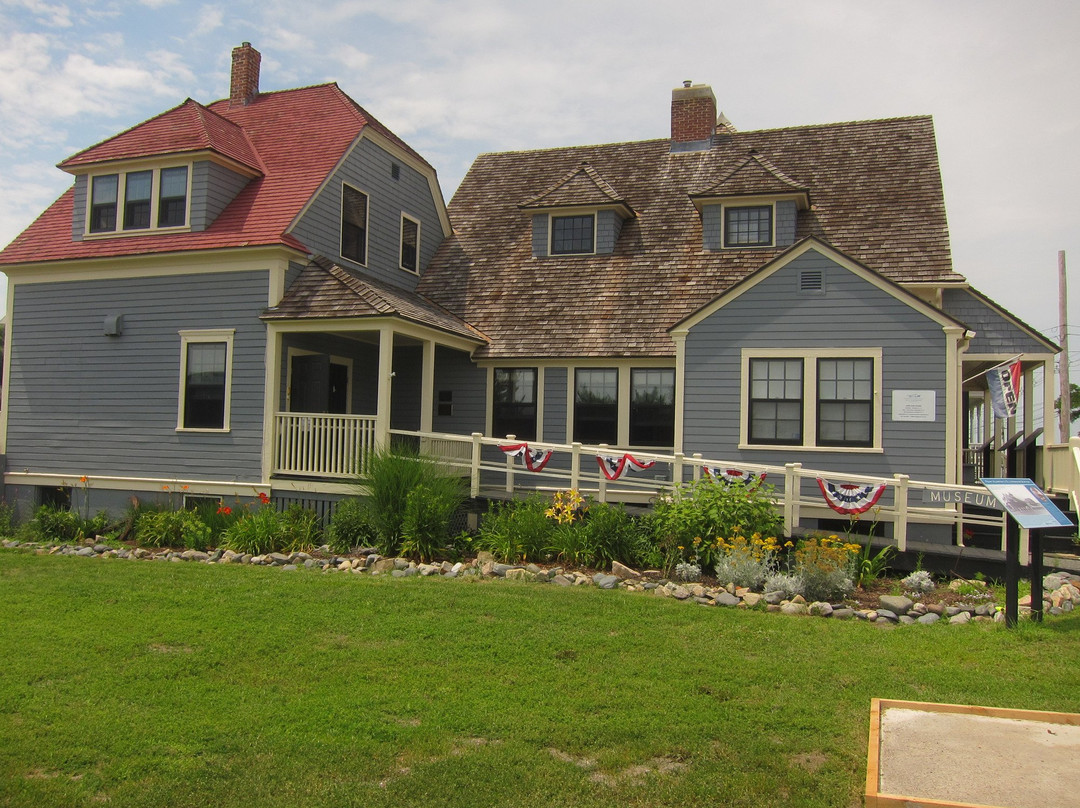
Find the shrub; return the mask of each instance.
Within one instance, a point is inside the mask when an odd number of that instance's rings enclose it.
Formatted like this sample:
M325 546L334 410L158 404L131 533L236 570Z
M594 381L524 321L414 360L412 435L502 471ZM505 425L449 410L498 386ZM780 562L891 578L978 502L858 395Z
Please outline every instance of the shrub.
M786 598L790 599L803 594L803 580L797 575L788 573L774 572L766 577L763 587L763 592L783 592Z
M720 547L714 539L735 535L737 529L746 535L759 534L765 537L776 537L782 530L782 519L775 510L771 496L772 487L758 484L746 485L741 483L727 484L707 477L694 482L681 484L671 496L657 501L651 523L657 545L668 550L676 548L682 557L705 566L713 566L718 559Z
M318 515L313 511L298 504L293 504L279 515L280 534L279 547L284 550L291 552L307 550L322 544L322 529ZM268 506L261 510L273 510Z
M404 555L417 556L423 561L429 561L446 547L450 538L450 526L452 518L465 499L465 491L461 478L446 476L436 476L415 486L407 495L402 522L402 536L401 551Z
M862 587L882 577L887 570L889 561L896 551L895 546L887 545L881 548L876 554L872 554L872 547L868 538L866 544L862 546L854 561L854 582L857 586Z
M861 550L860 545L843 542L834 536L820 538L816 537L801 541L794 554L794 573L801 579L804 597L812 601L829 601L847 596L855 587L850 571L853 560Z
M744 536L741 531L737 531L730 539L717 539L718 548L715 569L718 582L722 584L732 583L737 586L757 589L763 585L768 575L776 569L776 558L779 548L775 537L762 538L759 534L753 534L749 537Z
M278 551L284 547L280 516L274 508L265 506L251 514L244 515L228 528L223 536L223 546L235 552L244 554L261 555Z
M591 563L606 565L616 560L633 567L637 563L636 552L640 534L639 527L621 504L594 503L581 523L573 526L576 531L582 533L585 537L581 544L594 547L594 557Z
M935 589L935 584L930 573L924 570L918 570L910 574L901 580L900 583L904 591L919 594L930 592Z
M481 522L478 535L474 543L477 548L489 551L498 559L506 563L516 563L524 559L539 560L545 557L555 543L554 535L557 523L545 514L550 504L541 494L532 494L524 499L493 503Z
M189 512L194 512L210 532L208 546L214 547L220 545L224 535L233 524L246 513L245 509L239 506L235 508L227 505L216 505L212 503L201 503L193 508L189 508Z
M362 500L354 496L338 502L331 518L327 534L328 543L334 552L344 553L358 547L367 546L376 542L375 531L368 518L368 512Z
M188 549L203 551L210 547L211 529L200 518L197 512L189 510L141 510L137 515L134 526L134 537L137 544L146 547L184 547Z
M701 567L697 564L685 562L680 562L676 564L674 572L676 579L685 582L695 582L700 580L701 576Z
M41 505L37 510L29 526L30 535L39 540L48 541L74 542L95 536L104 531L107 524L107 517L104 511L99 512L96 516L90 519L83 518L78 512L65 508L60 508L49 505Z
M8 537L15 535L16 531L14 520L15 512L14 507L6 503L0 503L0 536Z
M407 446L399 444L370 454L365 459L366 473L358 477L358 483L368 496L365 502L367 518L374 530L380 551L386 555L396 554L401 546L409 493L422 484L430 487L436 496L455 497L455 508L464 498L463 494L458 498L463 485L458 477L450 475L442 466ZM457 485L442 481L453 480Z

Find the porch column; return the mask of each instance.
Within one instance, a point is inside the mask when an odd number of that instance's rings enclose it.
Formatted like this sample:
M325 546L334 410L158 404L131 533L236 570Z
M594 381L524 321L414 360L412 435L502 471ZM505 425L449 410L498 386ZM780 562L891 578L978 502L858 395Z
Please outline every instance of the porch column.
M422 432L431 432L433 427L434 389L435 343L426 339L423 343L420 430Z
M677 453L684 451L683 441L685 396L686 339L688 331L682 330L671 334L675 344L676 354L674 412L674 442L673 451Z
M1022 372L1023 402L1023 427L1025 439L1034 431L1035 424L1034 419L1034 368L1030 367Z
M272 322L267 323L265 355L263 432L261 465L262 469L261 482L268 483L275 468L277 457L277 420L281 391L281 361L282 335L278 326Z
M394 331L388 326L382 326L379 330L379 350L376 418L375 431L375 443L378 448L384 449L389 446L390 438L391 390L393 367L393 351Z
M965 329L952 326L945 326L947 354L945 388L945 483L955 485L962 477L962 458L960 420L960 405L962 398L962 375L961 343L964 339Z

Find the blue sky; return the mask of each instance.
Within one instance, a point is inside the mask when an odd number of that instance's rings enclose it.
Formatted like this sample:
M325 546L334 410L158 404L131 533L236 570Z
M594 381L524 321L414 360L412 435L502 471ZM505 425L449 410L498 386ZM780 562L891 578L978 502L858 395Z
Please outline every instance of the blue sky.
M713 85L721 108L740 130L921 114L934 115L956 268L981 290L1054 339L1057 334L1057 251L1066 249L1074 266L1070 302L1074 379L1080 378L1080 120L1080 4L1068 2L981 0L818 0L807 2L700 0L547 0L543 3L487 0L323 0L232 0L224 4L162 0L0 0L0 241L8 243L72 182L55 164L71 154L191 97L205 103L227 95L230 48L248 40L263 53L261 87L270 91L332 80L435 164L447 199L479 152L656 138L668 135L670 90L686 79Z

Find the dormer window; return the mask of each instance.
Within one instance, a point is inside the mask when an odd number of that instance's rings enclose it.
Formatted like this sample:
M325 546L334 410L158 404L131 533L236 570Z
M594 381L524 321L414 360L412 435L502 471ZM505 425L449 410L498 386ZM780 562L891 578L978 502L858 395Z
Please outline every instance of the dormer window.
M773 205L759 205L761 206L724 207L724 247L752 247L771 246L773 242Z
M188 187L189 171L188 165L168 168L123 172L93 176L91 182L88 228L89 234L104 234L117 232L118 226L123 231L138 231L187 226L189 191Z
M551 216L551 255L588 254L594 253L595 237L595 218L594 214L571 216Z

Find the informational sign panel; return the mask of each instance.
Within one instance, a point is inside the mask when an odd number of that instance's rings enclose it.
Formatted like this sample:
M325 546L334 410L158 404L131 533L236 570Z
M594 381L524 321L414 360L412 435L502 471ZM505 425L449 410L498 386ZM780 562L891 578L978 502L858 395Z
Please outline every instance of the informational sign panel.
M982 478L980 481L993 495L1022 528L1029 529L1069 526L1073 524L1063 512L1055 506L1043 491L1029 478Z
M932 390L893 390L892 395L892 421L932 422L936 420L936 393Z

